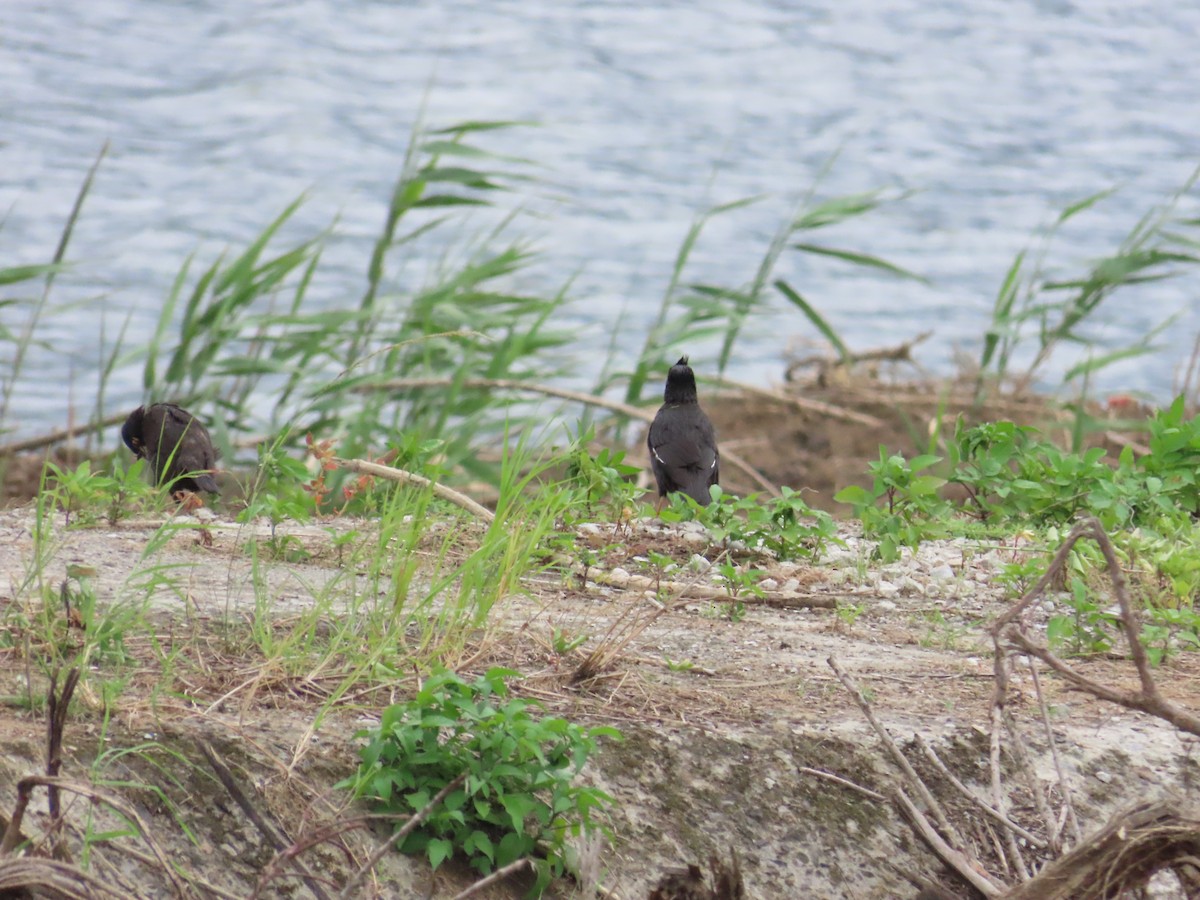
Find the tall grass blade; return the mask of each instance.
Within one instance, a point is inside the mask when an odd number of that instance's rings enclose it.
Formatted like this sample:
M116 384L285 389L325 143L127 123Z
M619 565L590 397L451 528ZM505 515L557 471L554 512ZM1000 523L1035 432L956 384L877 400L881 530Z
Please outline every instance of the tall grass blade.
M875 256L858 252L838 249L806 243L793 243L792 247L809 253L836 258L859 266L878 269L893 275L912 280L928 285L931 283L927 278L891 262Z
M834 349L843 364L849 364L852 360L852 356L846 345L834 328L820 315L814 307L810 304L784 280L780 279L775 281L775 287L794 305L799 309L816 329L821 333Z
M20 336L15 342L13 358L0 402L0 422L6 421L14 389L20 375L28 349L33 340L39 322L47 306L51 289L57 274L61 270L65 254L84 203L90 191L99 167L107 154L110 145L106 140L88 171L76 197L63 229L50 266L44 267L44 287L39 301L34 306Z

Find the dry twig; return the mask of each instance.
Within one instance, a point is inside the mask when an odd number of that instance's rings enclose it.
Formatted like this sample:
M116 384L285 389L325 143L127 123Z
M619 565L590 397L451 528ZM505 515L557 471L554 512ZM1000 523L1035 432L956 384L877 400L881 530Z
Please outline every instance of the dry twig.
M486 523L491 523L495 518L495 514L472 499L452 489L417 474L365 460L356 459L350 460L334 457L331 461L348 471L425 488L431 488L434 494L471 513Z
M886 424L879 418L855 410L777 390L758 387L743 382L722 378L701 380L712 382L721 386L735 389L742 392L767 398L803 411L811 412L830 418L870 427L883 428Z
M996 821L1003 827L1029 842L1033 846L1043 850L1048 846L1046 842L1010 819L1006 814L984 802L959 779L949 769L937 754L920 735L916 735L915 739L918 746L935 767L963 797Z
M463 900L486 887L503 880L511 875L531 866L530 860L523 857L496 870L457 894L451 900Z
M1129 600L1126 584L1110 539L1097 519L1088 517L1075 526L1055 555L1047 571L1021 599L997 619L989 629L996 644L997 667L1005 655L1000 646L1001 638L1042 661L1078 687L1099 698L1161 718L1183 731L1200 736L1200 717L1176 705L1162 696L1154 680L1147 655L1140 638L1141 630L1140 616ZM1138 692L1116 690L1083 676L1061 660L1046 647L1034 641L1016 623L1019 616L1046 588L1062 569L1072 547L1084 536L1091 537L1100 547L1121 613L1120 620L1141 686ZM1001 677L997 671L996 702L1003 703Z
M348 900L355 895L358 884L378 863L391 848L405 838L438 807L449 794L464 783L469 773L464 771L444 787L419 811L408 819L403 826L378 845L366 861L347 881L339 895L339 900Z
M291 841L282 834L260 813L237 781L232 772L211 746L204 740L196 738L196 745L226 790L271 846L280 854L285 855ZM330 896L323 888L317 879L304 863L293 855L291 859L309 890L320 900L329 900Z
M940 858L986 897L995 897L1000 895L1002 887L980 871L973 860L947 844L902 789L897 788L895 794L897 804L921 836Z
M129 900L125 891L114 889L100 879L69 864L60 861L39 857L2 857L0 861L0 897L35 897L51 900L104 900L109 897L118 900Z
M830 655L827 662L847 691L855 701L889 753L921 800L931 812L944 833L959 847L965 846L963 839L950 822L945 812L895 743L887 729L878 720L865 697L851 677L842 670L836 658Z
M873 800L880 802L886 802L887 798L882 794L851 781L831 773L805 766L800 766L797 771L802 774L807 774L827 780L853 790Z
M610 410L632 419L648 423L653 421L656 409L637 407L600 396L558 387L511 379L408 378L361 385L354 390L362 392L435 388L455 386L474 388L510 390L556 397L582 404ZM776 497L780 496L779 489L735 451L722 451L722 462L740 470L771 495Z

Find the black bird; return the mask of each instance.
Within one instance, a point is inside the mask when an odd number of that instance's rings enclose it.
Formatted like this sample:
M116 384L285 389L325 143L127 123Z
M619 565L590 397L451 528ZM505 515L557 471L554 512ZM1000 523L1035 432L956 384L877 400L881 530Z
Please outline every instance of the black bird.
M159 484L173 483L174 492L197 492L202 490L218 494L219 488L211 473L217 461L217 455L206 427L189 412L172 403L159 403L146 407L142 406L130 413L121 430L123 440L136 456L147 460Z
M715 430L710 420L698 404L695 376L688 364L688 357L684 356L669 370L664 393L664 403L658 411L649 429L647 443L652 468L657 484L661 503L669 492L683 492L702 505L710 504L709 486L719 483L719 455Z

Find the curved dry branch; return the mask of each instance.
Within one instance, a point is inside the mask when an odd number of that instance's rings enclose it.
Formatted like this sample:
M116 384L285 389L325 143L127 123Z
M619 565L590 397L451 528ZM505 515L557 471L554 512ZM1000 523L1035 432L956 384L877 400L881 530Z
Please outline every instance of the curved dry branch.
M1060 547L1044 574L1032 588L990 626L989 630L996 644L996 692L992 705L1003 706L1005 681L1002 670L1001 638L1022 651L1036 657L1080 688L1101 699L1161 718L1183 731L1200 736L1200 717L1176 705L1162 696L1154 679L1145 649L1141 642L1141 622L1137 609L1131 604L1124 576L1111 541L1099 520L1089 516L1077 524ZM1140 691L1121 691L1096 682L1079 673L1023 631L1018 622L1019 616L1063 570L1070 551L1082 537L1091 537L1100 548L1120 611L1120 621L1140 683Z
M445 378L403 378L359 385L354 388L355 392L368 393L384 390L424 389L457 386L479 389L490 388L545 395L606 409L641 421L652 422L657 408L637 407L625 403L578 391L514 379L496 379L474 378L463 379Z
M1116 816L1099 832L1061 858L1049 864L1031 880L1005 894L1006 900L1099 900L1128 895L1146 885L1155 873L1173 868L1182 880L1188 877L1187 896L1193 896L1197 886L1193 875L1200 852L1200 820L1194 810L1180 811L1177 800L1141 803Z
M365 460L333 457L331 461L348 471L424 488L431 488L434 494L450 502L471 513L485 522L490 523L495 520L495 514L466 495L419 475L400 469Z
M129 822L133 823L157 862L163 875L171 884L175 896L182 897L187 895L186 887L165 853L154 838L153 833L139 813L120 797L91 785L59 777L33 775L24 777L17 782L17 803L3 841L0 845L0 855L10 852L16 844L12 837L19 833L23 816L33 789L38 785L70 792L110 806Z
M757 387L743 382L722 378L704 378L700 380L773 400L800 410L839 420L872 427L884 428L886 423L874 416L829 403L802 397L774 389Z
M0 445L0 458L22 452L39 449L81 435L89 434L124 422L128 414L120 413L101 420L57 430L43 435Z
M657 407L637 407L596 395L553 386L511 379L497 379L407 378L360 385L353 390L360 393L367 393L383 390L399 390L449 387L455 385L473 388L491 388L539 394L555 397L608 410L642 422L652 423ZM773 497L781 496L779 489L741 455L729 450L721 450L722 461L742 472Z

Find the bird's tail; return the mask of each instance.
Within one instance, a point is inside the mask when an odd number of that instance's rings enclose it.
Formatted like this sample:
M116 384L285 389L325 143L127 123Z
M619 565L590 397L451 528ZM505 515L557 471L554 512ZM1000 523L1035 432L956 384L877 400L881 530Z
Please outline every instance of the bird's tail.
M219 493L219 487L213 476L207 473L203 473L195 476L194 480L197 486L202 490L215 494Z

